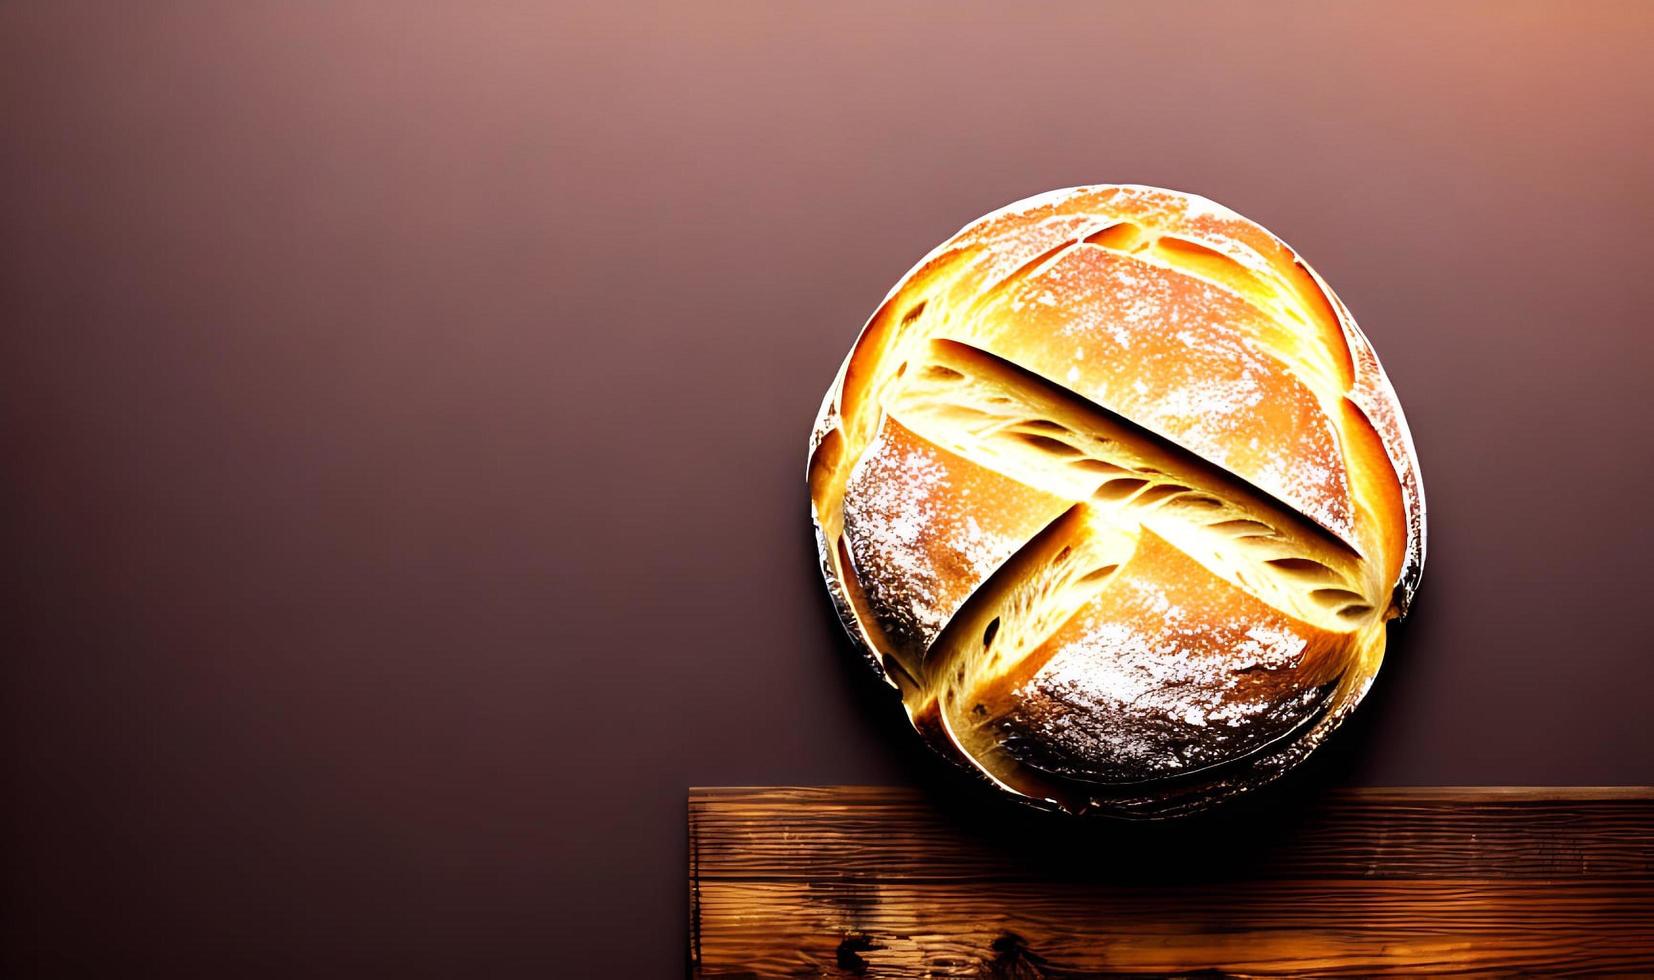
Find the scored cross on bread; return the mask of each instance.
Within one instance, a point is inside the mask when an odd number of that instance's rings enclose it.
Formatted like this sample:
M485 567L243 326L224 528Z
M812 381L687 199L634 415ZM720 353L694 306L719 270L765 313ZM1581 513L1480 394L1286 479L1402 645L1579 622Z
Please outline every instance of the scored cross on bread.
M1198 198L1143 187L1078 188L1026 201L972 224L914 269L872 317L829 394L811 449L810 488L824 572L845 626L899 691L915 726L940 750L1022 798L1066 809L1152 814L1190 809L1273 778L1310 751L1361 697L1382 659L1385 622L1405 612L1423 560L1423 507L1410 442L1394 395L1348 312L1289 249L1256 225Z

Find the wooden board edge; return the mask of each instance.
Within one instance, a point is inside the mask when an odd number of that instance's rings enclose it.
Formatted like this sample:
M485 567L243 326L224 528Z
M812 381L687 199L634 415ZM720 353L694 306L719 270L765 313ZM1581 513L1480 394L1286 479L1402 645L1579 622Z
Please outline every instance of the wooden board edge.
M1393 804L1420 803L1492 803L1626 801L1654 800L1654 786L1460 786L1343 787L1327 791L1324 798L1333 802L1349 801ZM860 785L826 785L818 786L695 786L688 789L689 808L724 803L752 803L814 805L882 805L911 803L927 798L921 791L907 787Z

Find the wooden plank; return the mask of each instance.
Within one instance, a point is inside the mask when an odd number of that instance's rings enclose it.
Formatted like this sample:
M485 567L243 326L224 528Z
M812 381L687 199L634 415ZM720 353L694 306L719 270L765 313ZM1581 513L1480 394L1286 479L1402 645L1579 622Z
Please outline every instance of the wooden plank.
M917 792L888 787L695 789L690 794L691 962L699 977L842 976L899 977L1068 977L1208 971L1245 975L1414 973L1654 972L1654 789L1433 788L1348 790L1227 810L1204 819L1147 825L1080 822L1018 811L938 808Z
M1429 878L1643 878L1654 872L1654 793L1648 790L1368 789L1332 793L1292 812L1239 808L1207 820L1136 825L1085 823L1038 814L997 810L980 817L943 813L917 794L892 788L695 789L690 801L704 876L821 879L876 870L880 881L916 881L1075 876L1146 880L1236 878L1424 877Z

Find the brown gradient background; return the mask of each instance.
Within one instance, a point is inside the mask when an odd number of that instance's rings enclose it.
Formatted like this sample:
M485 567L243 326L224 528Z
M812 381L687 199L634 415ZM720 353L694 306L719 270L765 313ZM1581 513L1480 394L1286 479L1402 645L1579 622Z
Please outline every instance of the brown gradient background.
M1414 622L1398 634L1372 702L1299 781L1392 784L1654 783L1649 620L1654 274L1654 5L1636 3L1284 5L863 6L244 3L7 3L0 7L0 449L6 578L0 967L8 976L673 976L684 961L684 793L689 784L916 783L953 795L846 654L812 566L802 479L806 436L820 396L866 315L913 260L975 215L1031 193L1081 182L1133 181L1198 191L1237 208L1292 241L1342 293L1379 349L1412 420L1430 498L1430 556Z

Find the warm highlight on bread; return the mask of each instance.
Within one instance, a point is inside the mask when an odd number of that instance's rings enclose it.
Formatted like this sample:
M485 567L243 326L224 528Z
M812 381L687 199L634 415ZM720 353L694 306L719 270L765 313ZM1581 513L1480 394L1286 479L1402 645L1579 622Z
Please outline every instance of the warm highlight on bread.
M1093 186L1043 194L977 220L934 251L899 283L867 324L826 398L810 447L809 486L824 575L846 629L900 694L915 727L941 752L1036 805L1149 816L1184 812L1268 781L1303 759L1361 699L1383 659L1386 621L1404 615L1423 566L1424 510L1415 457L1399 404L1368 343L1337 296L1285 244L1257 225L1200 197L1142 186Z

